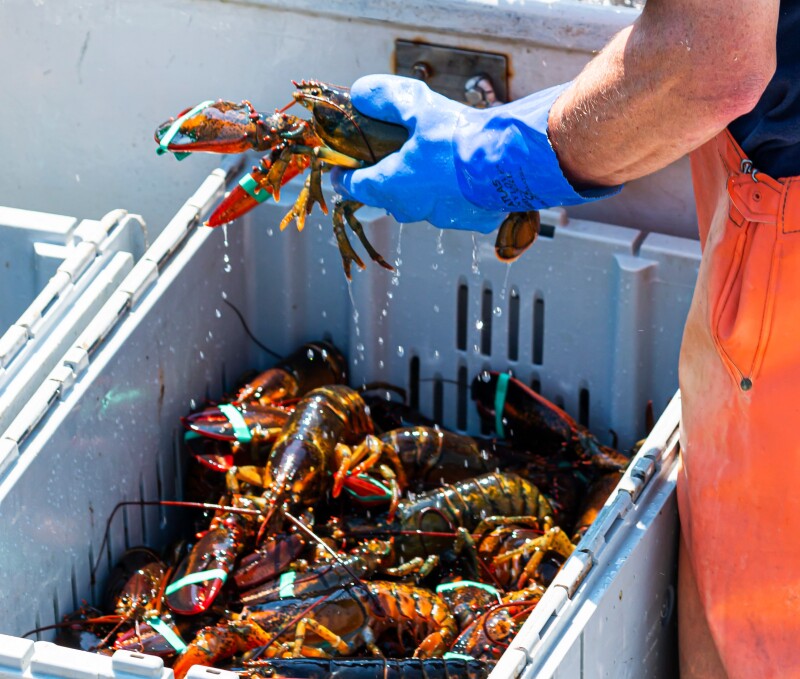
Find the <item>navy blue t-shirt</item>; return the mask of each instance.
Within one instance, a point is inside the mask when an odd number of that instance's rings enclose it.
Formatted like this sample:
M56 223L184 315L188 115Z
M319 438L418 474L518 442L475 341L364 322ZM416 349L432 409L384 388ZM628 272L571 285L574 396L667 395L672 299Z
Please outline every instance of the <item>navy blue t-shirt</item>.
M729 126L730 131L757 168L775 178L800 176L800 0L781 0L777 37L777 66L775 74L755 108L749 113L733 121Z

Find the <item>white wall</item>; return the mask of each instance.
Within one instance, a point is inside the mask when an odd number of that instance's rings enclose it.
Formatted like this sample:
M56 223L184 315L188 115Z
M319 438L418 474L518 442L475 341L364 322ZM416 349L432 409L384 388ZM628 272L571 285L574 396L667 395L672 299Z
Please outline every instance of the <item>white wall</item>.
M217 161L197 154L178 164L173 158L156 156L152 133L157 124L187 107L209 98L251 99L258 108L269 111L290 101L291 79L314 78L345 84L369 72L391 72L394 39L403 38L509 54L512 71L512 98L572 78L609 36L636 17L635 10L579 4L568 0L286 0L248 0L236 3L213 0L4 0L0 5L0 142L5 162L0 165L0 205L94 218L118 206L143 214L153 237ZM630 185L618 198L573 210L581 216L651 230L694 237L694 212L686 162L681 162L656 176Z

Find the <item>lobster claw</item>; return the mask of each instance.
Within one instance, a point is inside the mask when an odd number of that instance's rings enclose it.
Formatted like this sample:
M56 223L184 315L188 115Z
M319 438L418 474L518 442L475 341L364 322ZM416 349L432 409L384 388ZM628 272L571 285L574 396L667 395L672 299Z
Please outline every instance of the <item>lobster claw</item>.
M253 403L235 405L231 404L220 404L182 418L182 422L187 429L203 436L224 441L245 443L267 439L277 434L289 420L289 413L281 408Z
M173 612L186 615L195 615L207 611L224 586L236 555L238 551L232 543L230 533L223 526L208 531L203 535L186 558L181 562L165 592L166 603Z
M166 604L175 614L194 615L206 612L222 591L235 562L251 538L263 510L263 504L256 498L234 495L231 500L232 506L217 511L208 531L202 535L176 569L164 593Z
M251 172L241 178L239 182L214 211L205 223L206 226L215 227L226 224L242 216L270 198L279 199L274 187L275 182L270 171L274 163L269 157L264 157L261 161L260 165L254 166ZM289 160L279 182L281 186L303 172L310 163L309 157L300 155L293 155Z
M258 147L259 139L258 129L260 117L249 102L236 103L222 100L209 100L181 113L177 118L166 121L157 127L154 136L158 146L157 153L174 152L179 159L194 151L217 153L240 153Z

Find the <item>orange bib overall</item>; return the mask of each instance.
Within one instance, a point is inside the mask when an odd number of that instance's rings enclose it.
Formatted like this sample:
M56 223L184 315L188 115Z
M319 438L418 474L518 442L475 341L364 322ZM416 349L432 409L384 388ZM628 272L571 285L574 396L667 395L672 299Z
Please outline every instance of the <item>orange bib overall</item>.
M682 466L677 487L682 530L681 653L691 656L704 641L692 628L706 623L718 657L730 678L800 677L800 367L800 178L776 180L754 171L727 130L692 154L692 166L703 255L696 288L686 325L680 359L680 385L682 396ZM696 583L695 601L687 601L684 584L691 575ZM712 676L702 671L691 676Z

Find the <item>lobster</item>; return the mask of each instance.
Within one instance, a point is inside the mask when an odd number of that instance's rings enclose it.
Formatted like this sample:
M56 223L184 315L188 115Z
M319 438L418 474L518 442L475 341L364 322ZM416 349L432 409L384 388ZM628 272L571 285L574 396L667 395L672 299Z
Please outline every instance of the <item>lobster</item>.
M339 442L354 443L373 431L363 402L356 391L344 385L332 385L310 391L298 404L274 443L262 473L251 467L231 468L229 472L230 486L234 491L237 477L265 489L261 497L234 495L234 511L223 510L216 515L210 527L179 567L167 591L167 603L172 611L184 614L195 614L205 611L221 590L236 561L257 532L259 542L276 517L282 518L281 511L308 506L320 499L331 484L331 477L344 480L339 471L349 465L350 449L339 446ZM254 556L250 567L258 573L258 582L271 577L270 571L260 572L264 560ZM404 479L400 463L395 461L396 472ZM360 474L348 478L358 482ZM395 484L394 497L399 494Z
M374 431L364 403L357 391L343 385L332 385L311 391L300 401L270 452L263 476L264 497L267 502L265 528L278 508L291 508L310 505L320 499L329 486L329 472L339 484L352 464L350 448L338 444L354 444ZM399 479L405 479L402 467L398 460L390 458ZM377 463L379 455L368 460L367 465Z
M537 393L518 380L505 373L483 371L474 378L471 387L471 395L484 422L495 428L501 439L506 437L523 446L534 446L536 452L546 457L561 456L565 459L591 465L596 469L606 471L620 471L626 468L631 458L610 447L602 445L597 438L560 408Z
M496 527L482 538L477 547L478 557L488 564L495 580L505 589L511 588L520 589L528 586L531 582L547 585L555 574L548 569L539 572L546 556L551 555L559 561L558 567L571 555L575 547L561 528L544 522L544 531L540 522L532 522L524 517L517 517Z
M159 153L174 152L179 159L192 152L239 153L249 150L269 151L211 215L206 225L217 226L232 221L271 197L278 201L281 186L310 167L310 173L293 207L280 224L282 231L294 218L300 231L315 202L328 214L321 187L321 173L330 165L356 169L376 162L399 149L409 137L404 126L384 122L361 114L352 106L349 89L314 81L295 83L294 100L307 108L313 116L310 121L284 113L287 107L268 116L258 113L248 100L238 104L221 100L204 102L159 125L154 134ZM369 242L355 213L363 204L350 200L337 200L333 212L333 228L346 276L350 280L352 263L363 269L365 265L353 248L345 232L345 221L374 262L389 270L393 269ZM538 234L540 225L538 212L511 213L500 226L495 247L497 257L504 261L514 261L532 244Z
M317 341L304 344L294 352L241 387L233 400L233 404L240 405L254 400L263 406L279 404L285 401L297 398L316 388L334 384L347 384L347 362L341 351L332 344L325 341Z
M215 405L185 417L182 421L187 430L195 434L236 444L258 443L262 441L273 441L287 422L290 412L285 406L287 402L298 398L315 388L331 384L344 384L347 379L346 359L335 346L325 341L307 343L269 369L260 373L238 390L231 403ZM233 457L238 447L228 451L217 451L200 455L199 461L213 469L226 472L233 464Z
M301 596L326 593L350 584L356 579L378 571L394 577L416 576L421 579L431 573L442 561L455 562L457 553L467 546L475 569L483 568L492 579L492 567L481 562L471 534L480 537L498 527L522 522L538 531L534 539L526 538L525 561L541 561L541 555L533 559L531 555L548 550L552 539L546 535L553 526L550 504L537 488L523 478L513 473L491 473L439 488L399 502L394 518L369 525L362 522L351 522L341 534L357 543L350 554L343 556L344 563L323 564L303 573L291 573L292 591ZM243 600L249 603L277 600L285 590L286 576L241 594ZM388 536L387 540L371 539L381 535Z
M416 426L390 430L376 437L369 437L358 447L382 452L392 458L397 457L414 490L417 491L440 487L442 483L459 481L492 471L497 466L491 456L481 451L476 441L470 437L432 427ZM356 468L354 474L363 470Z
M214 664L237 653L263 647L263 654L269 658L289 653L293 656L327 657L333 654L351 655L365 645L373 654L382 655L379 643L393 650L402 645L404 639L411 638L416 645L413 655L418 658L442 656L456 636L457 630L454 619L440 598L428 590L395 583L374 581L351 588L338 590L328 595L304 599L290 598L244 609L214 626L203 629L172 665L176 678L181 679L193 664Z
M534 585L522 590L512 591L498 597L499 601L495 600L494 604L485 608L480 614L474 615L470 623L462 628L459 635L451 647L451 653L461 656L470 657L482 660L495 660L499 658L530 613L544 594L545 588L539 585Z
M171 616L163 608L164 589L170 570L157 554L145 547L135 547L126 551L111 571L104 598L104 608L114 612L106 615L96 609L82 608L67 616L57 627L62 629L57 640L62 645L78 645L85 650L92 650L105 654L112 654L113 650L134 648L138 650L148 649L163 656L174 655L183 645ZM159 637L160 645L152 646L142 640ZM181 543L173 552L172 557L177 557L182 547ZM173 642L167 641L162 633ZM113 636L114 642L109 644Z
M539 524L543 532L552 525L551 508L547 500L532 483L514 473L491 473L442 487L399 502L393 522L380 521L376 524L351 523L346 532L352 538L387 535L393 551L381 563L382 570L389 575L401 577L414 573L421 577L426 576L443 561L455 562L457 553L472 544L472 534L479 537L499 524L512 523L515 517L525 517L530 524ZM481 567L473 550L471 554L475 568Z

